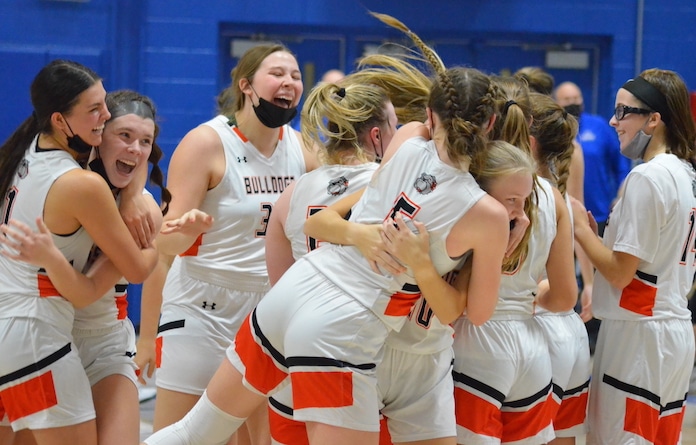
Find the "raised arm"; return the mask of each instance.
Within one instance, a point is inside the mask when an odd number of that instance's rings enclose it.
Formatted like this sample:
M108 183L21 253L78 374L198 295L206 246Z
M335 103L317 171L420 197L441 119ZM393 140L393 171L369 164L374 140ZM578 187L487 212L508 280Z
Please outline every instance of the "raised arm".
M167 187L172 195L168 213L165 218L163 231L157 238L160 251L168 255L177 255L187 250L195 241L210 225L205 224L190 226L191 230L167 230L181 228L181 218L189 212L200 208L208 190L216 186L224 174L226 164L221 141L218 135L212 128L202 125L192 130L184 137L175 150L169 165Z
M304 226L304 233L316 239L342 245L349 245L357 247L370 264L372 270L378 273L382 273L380 268L392 274L404 273L405 268L401 265L387 252L381 236L382 228L380 224L364 224L352 222L344 219L363 194L363 189L346 197L308 218Z
M157 261L157 253L153 244L141 250L134 240L120 216L111 191L101 176L92 172L75 169L64 174L56 180L49 191L44 208L44 222L52 233L73 233L81 224L89 234L94 242L119 270L124 278L132 283L141 283L149 274Z

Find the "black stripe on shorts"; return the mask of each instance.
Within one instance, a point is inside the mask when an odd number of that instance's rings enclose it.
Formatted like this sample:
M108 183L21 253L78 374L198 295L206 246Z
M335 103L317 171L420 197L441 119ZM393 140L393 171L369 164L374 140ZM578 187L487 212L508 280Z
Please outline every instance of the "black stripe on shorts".
M25 367L0 377L0 386L21 378L38 371L49 366L70 353L71 349L71 344L69 343L65 345L65 346L39 361Z
M547 386L535 394L526 398L514 401L506 402L503 403L502 406L513 408L522 408L533 405L537 401L546 397L551 389L552 383L550 382Z
M182 328L185 326L185 321L183 318L182 320L178 320L170 322L164 324L159 326L157 332L158 334L165 331Z
M590 383L590 379L589 378L586 382L579 386L578 387L569 389L564 392L564 396L569 396L577 394L582 392L586 389L589 388Z
M278 411L283 413L289 416L293 416L293 408L287 406L281 403L277 400L271 396L269 399L269 403Z
M262 345L271 355L278 363L287 368L286 361L285 357L276 349L272 345L268 339L265 336L261 330L256 316L256 308L251 312L250 320L253 332L260 341Z
M688 393L680 400L670 402L663 406L660 399L660 396L646 389L635 386L619 380L606 374L604 374L602 381L615 388L624 392L636 395L648 400L656 405L660 406L660 413L682 407L687 397Z
M452 371L454 381L461 384L472 388L488 396L502 404L505 398L504 394L491 386L488 385L465 374L454 371Z
M376 368L376 364L372 363L358 364L354 364L341 360L323 357L299 356L292 357L287 357L287 363L288 367L299 366L331 367L340 368L351 368L363 370L370 370Z

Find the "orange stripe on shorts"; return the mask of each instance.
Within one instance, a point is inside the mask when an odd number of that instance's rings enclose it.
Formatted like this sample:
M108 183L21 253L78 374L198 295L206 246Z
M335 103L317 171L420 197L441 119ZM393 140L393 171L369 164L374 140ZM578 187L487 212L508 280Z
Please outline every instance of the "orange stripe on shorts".
M477 396L462 389L455 387L455 405L456 423L460 426L476 434L498 438L502 438L503 429L501 413L499 407Z
M396 292L390 296L390 300L384 312L385 315L392 316L408 316L416 301L420 298L421 294L419 293L412 294L399 292Z
M276 443L288 445L309 445L308 437L305 423L291 419L281 415L277 412L269 407L268 411L271 436Z
M664 416L659 419L657 434L654 440L654 445L675 445L679 442L680 433L682 429L683 420L685 412L685 407L677 413Z
M20 384L8 388L0 392L0 399L5 408L10 422L12 422L35 413L45 410L57 405L57 396L55 390L54 381L52 375L52 370L45 373Z
M294 409L313 408L333 408L344 407L353 405L353 387L352 372L348 371L332 371L328 372L291 372L291 377Z
M639 435L649 441L652 442L658 429L659 417L659 411L651 406L642 402L632 399L626 398L626 408L624 424L624 431Z
M643 282L636 278L634 278L629 285L624 288L621 294L619 305L623 308L635 313L646 316L652 316L656 298L657 288Z
M555 430L564 430L584 423L586 418L588 398L588 392L586 391L575 396L567 398L563 400L555 418L553 422Z
M187 250L180 254L180 256L196 256L198 253L199 248L202 244L202 238L203 234L200 234L196 239L194 242Z
M255 341L250 323L250 317L255 313L253 312L246 317L235 338L235 350L244 365L246 369L244 377L253 387L264 394L268 394L272 390L278 386L287 376L286 372L278 368L273 360Z
M546 400L536 404L527 411L520 412L502 411L503 433L501 442L511 442L533 437L539 433L551 424L553 419L553 413L556 407L552 394L549 394Z

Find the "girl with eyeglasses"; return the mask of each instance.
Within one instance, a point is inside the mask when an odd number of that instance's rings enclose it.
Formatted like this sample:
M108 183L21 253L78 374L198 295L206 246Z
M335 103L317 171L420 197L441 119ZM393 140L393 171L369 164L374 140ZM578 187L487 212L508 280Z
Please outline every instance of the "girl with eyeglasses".
M694 354L694 337L686 298L695 272L696 172L692 164L696 134L690 110L687 87L676 72L652 68L625 83L617 92L615 115L610 121L619 136L621 153L630 159L642 161L626 178L623 191L613 209L602 240L596 236L594 222L578 202L574 202L575 236L597 269L593 292L593 312L602 322L595 352L589 410L589 444L648 443L679 444L686 397Z

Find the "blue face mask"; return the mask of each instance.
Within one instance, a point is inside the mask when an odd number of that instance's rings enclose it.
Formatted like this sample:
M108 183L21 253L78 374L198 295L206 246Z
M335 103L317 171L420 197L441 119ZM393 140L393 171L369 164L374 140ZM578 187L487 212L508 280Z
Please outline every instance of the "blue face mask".
M632 140L624 147L620 149L622 155L632 160L638 160L642 159L644 155L648 145L651 140L652 136L645 133L643 130L648 121L646 119L646 122L640 130L636 134Z

